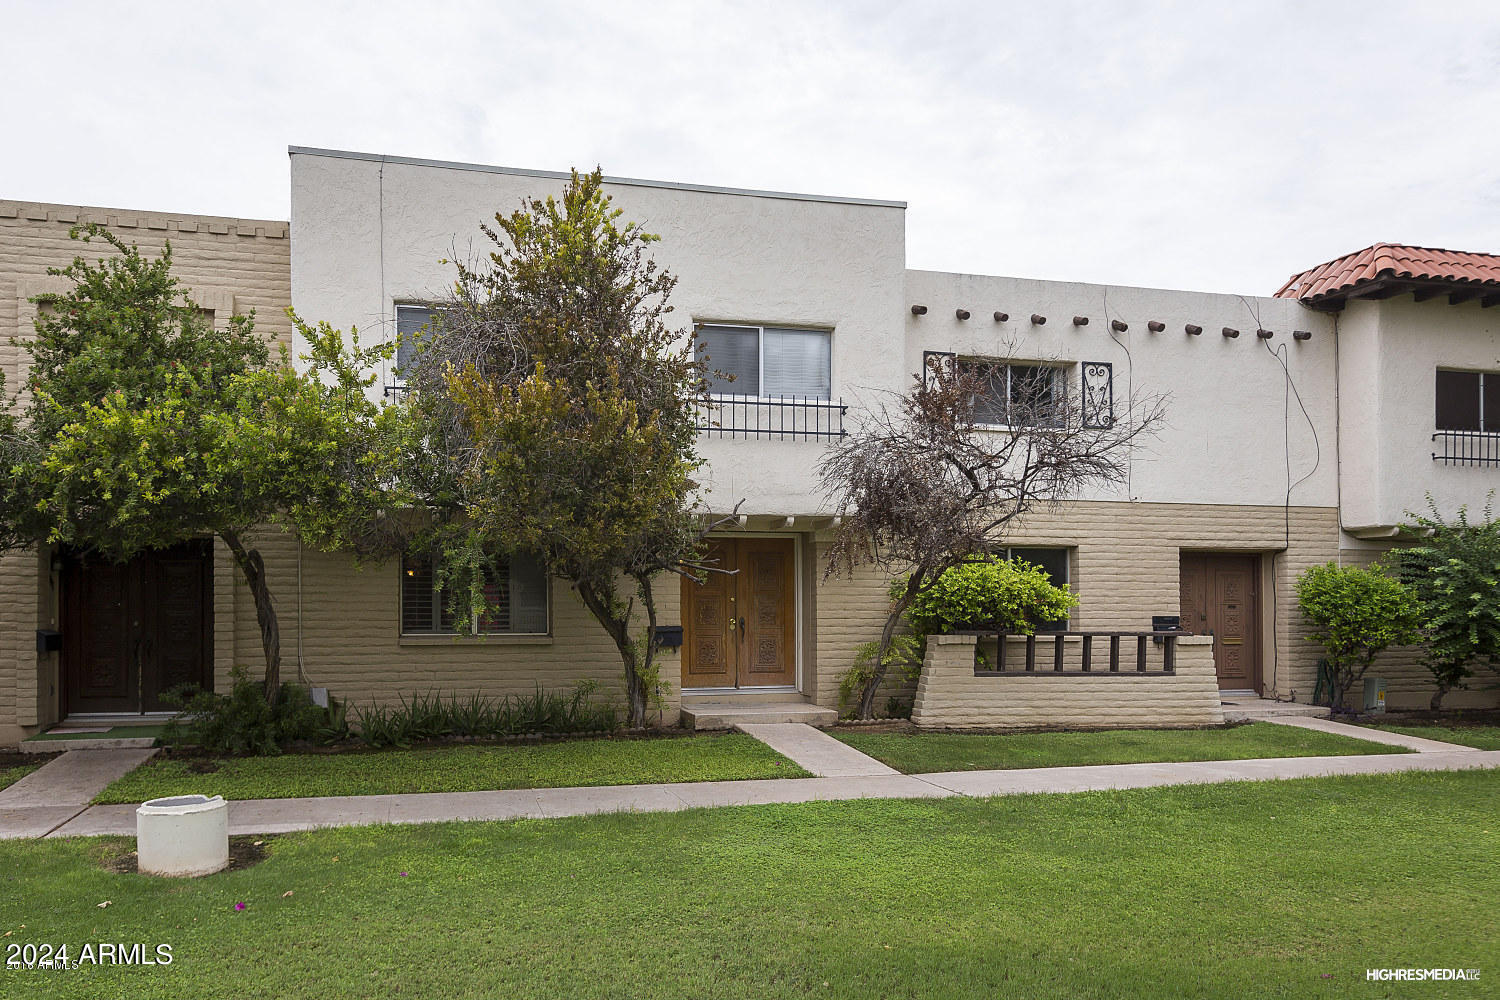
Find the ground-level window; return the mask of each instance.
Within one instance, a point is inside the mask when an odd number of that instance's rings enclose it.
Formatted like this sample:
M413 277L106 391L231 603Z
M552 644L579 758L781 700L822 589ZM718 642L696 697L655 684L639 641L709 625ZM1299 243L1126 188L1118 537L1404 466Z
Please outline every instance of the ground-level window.
M711 393L716 396L740 396L764 399L795 396L827 400L831 395L831 333L826 331L771 327L714 324L698 327L695 337L695 355L711 369L708 380Z
M1500 432L1500 373L1443 369L1436 370L1435 429L1442 431L1471 431Z
M1066 588L1070 583L1070 550L1066 548L1014 547L1005 550L1005 558L1022 561L1040 567L1054 585ZM1066 630L1069 624L1067 619L1055 622L1041 623L1040 628L1053 631Z
M974 418L977 423L1002 427L1060 427L1066 423L1066 368L1058 365L1018 364L971 358L959 358L956 362L959 371L976 377L981 388L974 401Z
M548 583L546 573L538 561L526 555L516 555L500 563L495 572L486 572L484 586L488 611L474 617L470 627L474 634L545 634L548 630ZM460 630L449 606L449 593L440 585L434 558L430 555L409 553L402 558L401 585L401 633L409 635L458 634Z

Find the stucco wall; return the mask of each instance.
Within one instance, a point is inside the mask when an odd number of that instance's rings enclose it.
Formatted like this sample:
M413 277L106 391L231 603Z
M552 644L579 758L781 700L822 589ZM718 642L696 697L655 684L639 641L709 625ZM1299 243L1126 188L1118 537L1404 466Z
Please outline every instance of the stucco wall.
M1033 675L976 676L974 636L935 636L930 639L911 719L920 728L983 729L1017 729L1055 727L1082 729L1130 727L1174 728L1223 724L1210 637L1178 638L1175 672L1171 675L1120 673L1052 673L1041 669ZM1065 661L1065 670L1078 669L1076 652ZM1160 648L1154 648L1151 669L1159 669Z
M1463 503L1478 511L1492 490L1500 489L1500 467L1448 465L1433 460L1435 421L1435 372L1438 367L1500 371L1500 309L1483 309L1477 300L1451 307L1443 296L1418 303L1408 294L1378 301L1352 300L1339 318L1340 363L1339 400L1345 414L1342 430L1344 524L1351 529L1367 530L1404 523L1408 511L1425 512L1428 492L1447 516Z
M924 351L949 351L960 355L1072 364L1070 398L1077 399L1079 362L1111 362L1117 419L1125 419L1131 395L1165 397L1167 414L1156 435L1131 449L1127 482L1091 492L1083 498L1175 503L1284 505L1289 484L1300 480L1289 500L1296 506L1336 506L1334 350L1331 321L1292 300L922 271L906 271L906 305L927 305L926 315L905 314L907 369L919 372ZM1294 399L1287 403L1287 375L1272 351L1284 348L1290 377L1308 408L1311 426ZM1295 341L1293 330L1311 331L1311 340ZM1203 327L1199 336L1184 333L1186 323ZM1256 328L1273 330L1273 339L1261 341ZM1153 319L1166 325L1160 334L1147 329ZM1127 331L1111 331L1111 320L1124 321ZM1088 317L1088 326L1073 326L1073 316ZM1237 339L1223 336L1224 327L1240 330ZM1043 326L1030 323L1033 313L1047 318ZM970 320L957 319L958 308L970 311ZM992 318L996 310L1009 315L1003 323Z
M832 329L832 397L849 396L856 386L901 384L903 374L900 315L904 250L904 220L901 206L710 191L615 181L605 187L626 217L661 237L652 254L680 280L672 299L677 323L726 322ZM483 254L493 249L478 227L521 206L522 198L560 193L566 181L540 174L293 152L291 159L293 301L302 316L387 339L394 337L394 303L442 297L456 274L442 259ZM813 468L822 449L813 443L700 438L709 505L724 511L744 500L746 512L792 514L822 511Z

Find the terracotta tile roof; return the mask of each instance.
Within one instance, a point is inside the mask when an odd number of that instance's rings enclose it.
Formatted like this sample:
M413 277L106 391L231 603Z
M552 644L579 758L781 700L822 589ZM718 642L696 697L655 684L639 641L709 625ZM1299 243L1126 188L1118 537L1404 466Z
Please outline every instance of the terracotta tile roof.
M1277 297L1292 298L1308 301L1340 297L1357 287L1384 279L1390 279L1466 285L1500 286L1500 255L1446 250L1380 243L1294 275L1275 293Z

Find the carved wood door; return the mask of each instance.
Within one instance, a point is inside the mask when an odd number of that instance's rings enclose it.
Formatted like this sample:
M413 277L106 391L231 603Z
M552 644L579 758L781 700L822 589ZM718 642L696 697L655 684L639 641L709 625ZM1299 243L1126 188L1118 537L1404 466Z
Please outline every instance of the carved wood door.
M708 556L730 573L710 573L702 585L685 579L682 584L682 610L684 629L682 680L683 688L788 686L795 683L795 542L788 538L717 539Z
M1180 608L1182 627L1196 633L1213 635L1216 670L1220 689L1260 690L1261 682L1259 611L1257 590L1259 557L1253 556L1184 552L1181 557L1180 582L1181 597Z

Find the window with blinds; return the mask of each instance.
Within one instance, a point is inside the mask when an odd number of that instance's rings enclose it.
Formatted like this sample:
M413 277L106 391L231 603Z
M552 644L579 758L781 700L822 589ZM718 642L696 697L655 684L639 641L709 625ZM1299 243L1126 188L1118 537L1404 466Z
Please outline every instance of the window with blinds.
M974 400L974 418L977 423L1003 427L1062 427L1066 421L1066 368L1054 365L1032 365L996 362L979 359L957 359L958 370L974 375L980 386Z
M397 345L395 368L397 378L404 380L405 373L414 362L419 358L423 341L428 333L432 317L432 310L426 306L408 305L397 305L396 310L396 323Z
M708 365L710 390L713 395L771 399L785 397L799 397L825 400L831 398L831 334L827 331L751 326L707 325L698 328L695 344L696 357Z
M472 621L472 632L476 634L544 634L548 632L548 584L546 575L538 560L519 554L501 563L495 572L486 574L483 588L486 607ZM407 635L459 634L460 630L450 608L449 592L440 585L432 556L408 553L403 557L401 571L401 633Z

